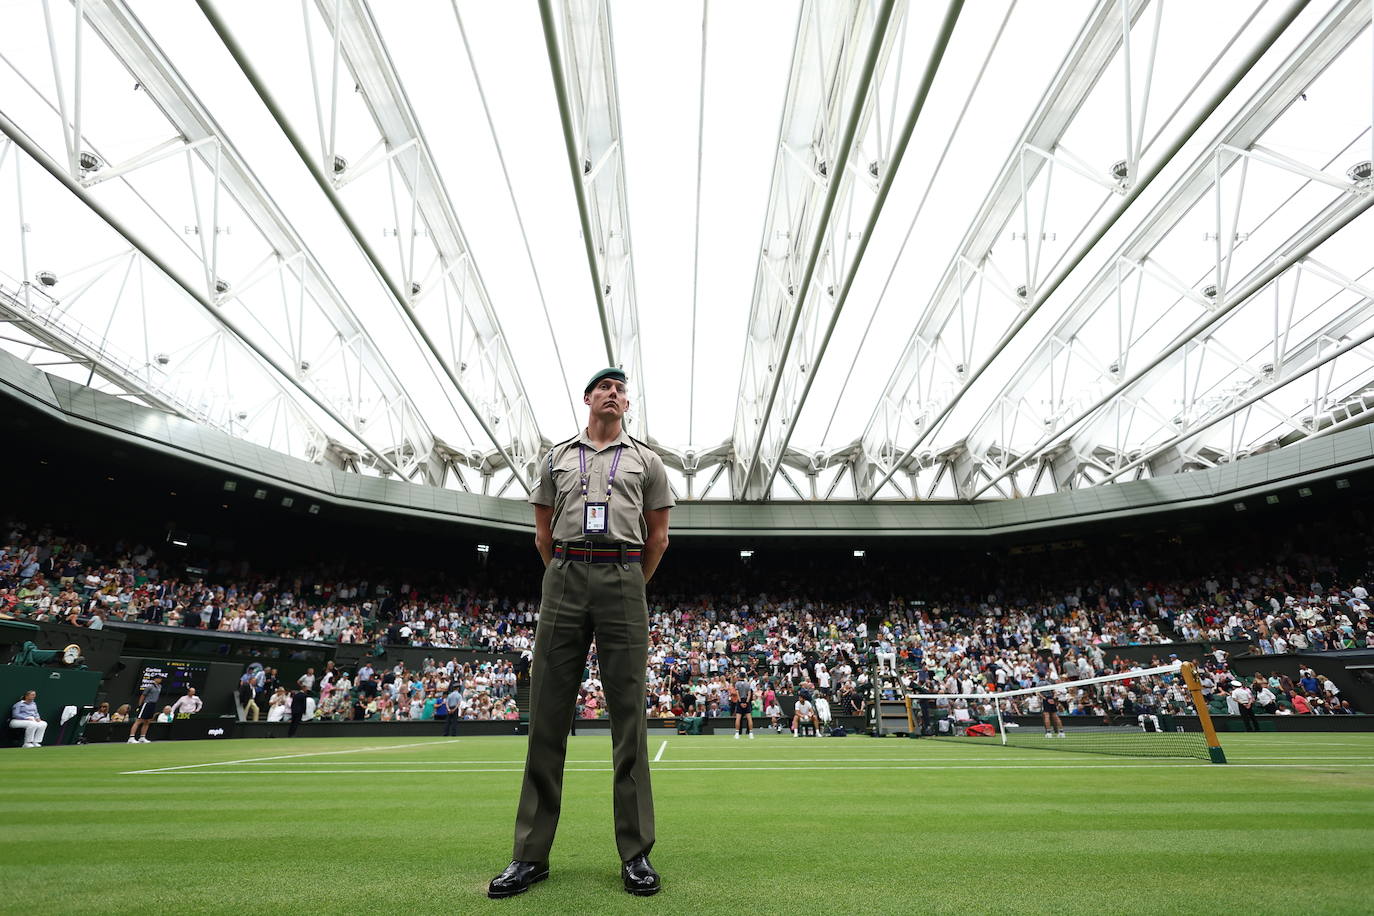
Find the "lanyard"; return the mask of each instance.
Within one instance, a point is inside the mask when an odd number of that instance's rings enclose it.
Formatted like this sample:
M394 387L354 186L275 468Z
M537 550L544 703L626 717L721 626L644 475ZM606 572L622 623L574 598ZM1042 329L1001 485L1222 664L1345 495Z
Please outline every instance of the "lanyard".
M588 492L589 474L587 469L585 445L579 443L579 458L580 478L582 495L585 502ZM615 476L624 446L623 444L617 446L608 475L606 491L606 502L609 503Z

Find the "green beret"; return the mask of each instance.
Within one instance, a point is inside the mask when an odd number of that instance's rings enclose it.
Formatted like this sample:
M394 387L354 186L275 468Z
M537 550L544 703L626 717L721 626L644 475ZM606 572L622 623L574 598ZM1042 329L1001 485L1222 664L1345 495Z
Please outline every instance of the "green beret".
M584 395L590 392L595 385L601 380L605 378L612 378L628 384L628 380L625 373L622 369L614 367L609 367L601 370L593 376L587 384L584 390Z

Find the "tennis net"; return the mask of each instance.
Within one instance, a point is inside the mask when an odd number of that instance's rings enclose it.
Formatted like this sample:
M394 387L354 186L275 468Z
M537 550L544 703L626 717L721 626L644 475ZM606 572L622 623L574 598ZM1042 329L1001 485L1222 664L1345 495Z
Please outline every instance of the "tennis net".
M1199 716L1185 667L1176 663L1098 677L1003 691L962 694L922 693L908 694L917 725L922 735L955 741L985 743L995 741L1006 746L1136 757L1182 757L1225 762L1204 708ZM1187 732L1175 716L1198 716L1203 730Z

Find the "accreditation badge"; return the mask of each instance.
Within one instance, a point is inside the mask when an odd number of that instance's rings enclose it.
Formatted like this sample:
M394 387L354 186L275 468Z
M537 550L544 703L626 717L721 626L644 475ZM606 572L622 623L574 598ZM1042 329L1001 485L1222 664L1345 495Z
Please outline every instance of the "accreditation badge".
M608 502L590 502L584 504L584 516L583 533L587 535L598 535L605 534L608 529Z

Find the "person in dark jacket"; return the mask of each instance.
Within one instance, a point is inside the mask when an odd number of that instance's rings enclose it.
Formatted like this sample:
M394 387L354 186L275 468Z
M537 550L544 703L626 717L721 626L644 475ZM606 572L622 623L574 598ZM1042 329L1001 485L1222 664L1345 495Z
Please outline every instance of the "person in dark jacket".
M299 688L291 695L290 724L287 737L294 737L300 723L306 714L308 695L304 689Z

